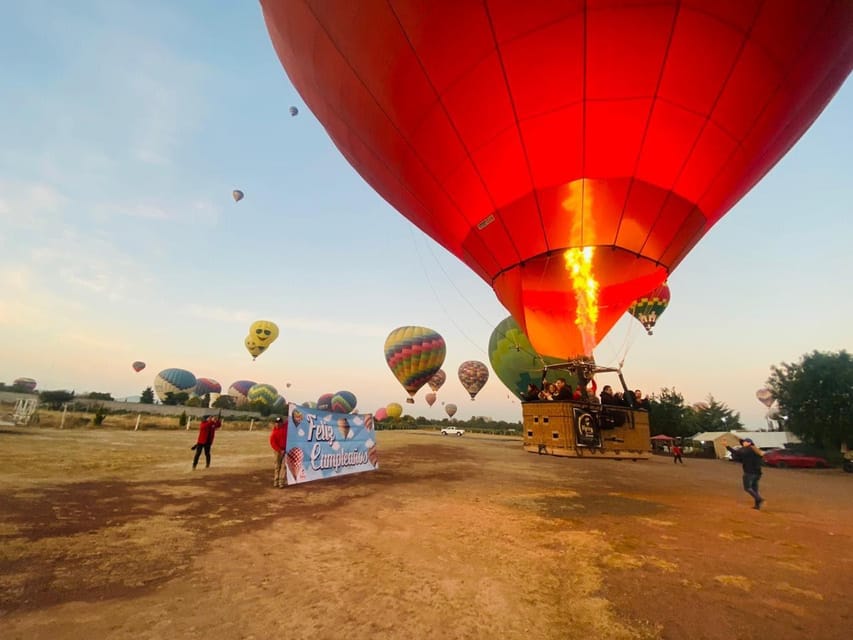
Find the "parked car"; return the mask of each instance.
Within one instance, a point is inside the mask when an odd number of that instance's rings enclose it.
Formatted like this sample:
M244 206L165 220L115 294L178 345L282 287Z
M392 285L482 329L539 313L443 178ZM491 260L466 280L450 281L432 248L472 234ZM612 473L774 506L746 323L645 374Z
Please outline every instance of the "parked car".
M765 464L779 468L793 467L806 468L827 468L830 466L827 460L823 457L805 454L794 451L782 449L778 449L765 454L764 459Z
M452 435L461 436L465 433L465 429L459 429L455 427L446 427L441 429L441 433L443 436Z

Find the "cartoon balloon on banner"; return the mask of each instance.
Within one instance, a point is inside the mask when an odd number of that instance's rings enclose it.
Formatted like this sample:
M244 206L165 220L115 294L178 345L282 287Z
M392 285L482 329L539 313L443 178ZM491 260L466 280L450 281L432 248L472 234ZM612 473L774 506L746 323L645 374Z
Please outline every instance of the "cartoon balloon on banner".
M545 366L559 363L559 359L538 354L512 316L506 318L496 326L490 337L488 351L491 366L502 383L518 398L522 398L527 390L529 384L535 384L538 388L544 379L550 383L556 382L557 378L562 377L574 387L577 383L576 378L561 370L545 370Z
M397 419L401 417L403 412L402 406L399 404L394 402L386 405L386 413L389 418Z
M141 372L146 367L146 363L141 361L136 361L132 363L132 367L135 372Z
M439 369L428 381L428 385L433 392L438 392L441 387L442 387L446 380L446 374L443 369Z
M413 395L442 367L446 353L446 345L441 335L429 328L416 326L404 326L393 330L385 340L384 351L387 364L397 379L408 393L407 403L414 403Z
M665 311L669 304L670 300L670 290L666 282L632 303L627 311L640 322L644 327L649 335L652 335L652 330L661 314Z
M445 405L445 412L447 413L448 417L452 418L457 412L457 407L455 404L449 403Z
M459 366L458 375L460 382L473 400L486 383L489 377L489 371L485 364L481 362L472 360L464 362Z
M563 359L589 354L636 299L663 283L704 235L773 167L811 125L850 74L853 41L853 2L801 0L741 3L722 0L695 2L357 2L358 10L327 10L314 3L260 0L269 36L291 82L346 159L387 202L486 281L539 352Z
M762 388L756 391L756 396L758 400L768 408L775 402L775 398L771 390L767 388Z

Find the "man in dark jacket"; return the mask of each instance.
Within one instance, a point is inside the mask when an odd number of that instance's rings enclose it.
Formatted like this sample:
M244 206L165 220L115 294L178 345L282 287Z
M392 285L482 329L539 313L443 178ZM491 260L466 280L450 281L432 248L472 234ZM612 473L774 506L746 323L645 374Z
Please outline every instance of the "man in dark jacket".
M751 439L747 438L738 440L742 446L736 449L726 445L727 450L731 452L732 459L736 461L741 462L743 470L743 489L755 500L753 509L760 510L764 500L759 493L759 483L762 473L761 467L764 454L754 443Z

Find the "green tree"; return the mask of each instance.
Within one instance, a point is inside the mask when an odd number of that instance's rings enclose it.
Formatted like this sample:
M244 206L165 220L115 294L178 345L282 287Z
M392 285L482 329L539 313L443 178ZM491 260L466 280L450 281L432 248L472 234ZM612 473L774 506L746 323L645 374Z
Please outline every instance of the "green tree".
M154 393L152 387L146 387L142 392L140 398L140 403L145 404L154 404Z
M189 398L189 393L185 392L170 392L165 393L165 397L163 400L163 405L184 405Z
M42 404L46 404L49 409L56 410L61 409L63 404L70 402L74 399L76 393L65 390L47 390L39 393L39 400Z
M109 393L105 392L91 392L85 397L88 399L97 400L112 401L114 400L113 396Z
M691 410L685 406L683 395L677 392L675 388L662 388L658 394L652 394L649 399L650 403L649 416L651 436L664 434L675 437L686 437L695 433L691 425L690 416Z
M713 396L709 394L707 402L696 405L688 414L688 423L690 427L691 435L696 433L703 432L736 431L743 428L739 413L735 413L724 404L715 400Z
M223 394L218 397L213 403L212 408L230 409L232 410L236 408L236 404L235 400L232 396Z
M786 428L806 441L821 447L837 447L844 443L853 444L853 361L850 354L843 350L839 352L813 352L802 357L799 362L792 364L784 363L771 367L771 375L767 382L779 405L782 422Z

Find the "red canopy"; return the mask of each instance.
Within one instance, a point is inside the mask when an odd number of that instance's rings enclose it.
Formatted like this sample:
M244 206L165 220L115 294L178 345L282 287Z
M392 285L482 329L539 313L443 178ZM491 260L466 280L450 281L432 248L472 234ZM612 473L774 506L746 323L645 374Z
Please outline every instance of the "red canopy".
M292 82L348 161L388 202L487 281L541 354L564 357L590 351L587 329L599 341L638 297L659 286L710 228L789 150L825 107L853 68L853 2L847 0L602 0L260 0L274 47ZM593 277L567 275L566 250L594 248L586 258ZM578 314L592 304L578 295L579 288L594 279L598 286L597 312L581 324Z
M650 438L650 440L659 441L669 441L676 440L674 439L676 438L661 434Z

